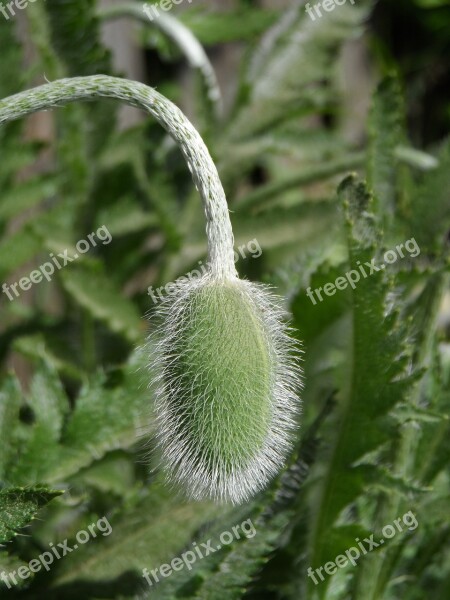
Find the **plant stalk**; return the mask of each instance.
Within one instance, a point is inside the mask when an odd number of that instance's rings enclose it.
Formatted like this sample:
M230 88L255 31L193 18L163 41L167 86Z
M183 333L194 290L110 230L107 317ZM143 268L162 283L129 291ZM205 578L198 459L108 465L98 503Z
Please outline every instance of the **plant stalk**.
M7 122L39 111L62 106L77 101L87 101L99 98L109 98L119 100L129 105L143 109L152 115L178 144L184 156L202 200L207 223L208 257L211 267L211 275L218 278L233 278L237 276L234 260L233 235L225 193L216 168L207 148L198 132L177 106L153 89L141 83L104 75L63 79L8 97L0 102L0 125Z

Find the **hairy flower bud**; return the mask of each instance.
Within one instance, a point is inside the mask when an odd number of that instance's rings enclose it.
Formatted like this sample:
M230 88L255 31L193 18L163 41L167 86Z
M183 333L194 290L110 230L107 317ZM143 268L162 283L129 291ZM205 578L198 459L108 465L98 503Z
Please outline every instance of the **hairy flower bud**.
M241 502L263 487L279 469L290 446L298 404L295 389L299 383L298 359L295 344L287 334L276 299L265 287L235 278L219 280L208 274L199 280L187 282L178 288L178 293L167 297L158 309L159 325L153 366L158 374L156 412L157 430L163 465L172 481L179 484L194 498L211 498L224 501Z

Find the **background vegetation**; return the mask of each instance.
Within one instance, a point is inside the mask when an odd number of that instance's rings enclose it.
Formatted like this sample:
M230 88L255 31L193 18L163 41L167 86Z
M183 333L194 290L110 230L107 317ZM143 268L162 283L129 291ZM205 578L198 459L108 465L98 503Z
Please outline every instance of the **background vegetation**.
M38 284L12 303L2 294L0 309L0 572L15 570L47 549L107 514L114 533L95 540L9 592L0 582L1 597L60 599L80 598L293 599L413 600L450 598L449 505L450 296L448 291L450 220L449 74L450 6L446 0L356 1L311 22L300 2L276 7L238 0L223 9L189 4L172 16L188 27L208 51L215 66L220 57L238 55L239 70L228 70L220 81L226 101L221 109L201 68L186 71L187 58L167 33L134 17L138 3L119 9L134 24L134 41L146 63L143 80L182 105L204 137L217 164L228 195L237 247L256 238L264 251L260 258L239 261L241 276L273 284L283 297L304 350L305 387L299 440L286 468L266 491L242 507L187 502L167 488L157 470L151 470L151 396L140 346L148 328L142 315L154 309L146 288L164 285L204 261L206 244L201 206L182 157L160 127L140 113L128 122L117 104L106 102L72 106L0 128L0 282L13 282L67 247L73 254L75 242L105 224L113 236L113 243L98 247L58 273L53 282ZM0 19L0 98L59 77L102 73L130 76L116 67L100 36L115 14L102 12L94 0L35 2L13 20ZM250 517L258 535L231 544L187 570L176 573L149 592L141 570L157 568L197 542L213 537ZM325 563L411 509L420 524L315 587L306 572ZM420 257L407 258L314 306L305 294L308 287L317 288L413 236L421 248Z

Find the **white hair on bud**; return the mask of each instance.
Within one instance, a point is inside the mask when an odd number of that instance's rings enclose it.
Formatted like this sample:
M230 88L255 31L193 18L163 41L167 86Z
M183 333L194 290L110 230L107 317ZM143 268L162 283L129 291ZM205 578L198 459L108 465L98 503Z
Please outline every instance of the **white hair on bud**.
M180 432L180 410L171 400L184 390L177 381L169 381L171 368L179 358L175 353L166 356L167 348L173 348L179 334L179 323L190 313L192 293L216 280L208 273L199 279L180 283L175 294L165 297L154 315L159 325L149 337L152 347L151 369L155 374L155 413L157 434L156 439L161 455L160 464L171 483L183 489L188 496L194 499L211 499L221 502L241 503L265 487L271 478L278 473L291 449L297 426L300 403L297 393L301 386L300 350L298 343L288 335L289 328L283 322L284 312L280 305L280 299L274 295L268 286L234 278L231 285L238 286L243 295L254 308L260 325L264 333L271 358L270 389L270 423L263 445L245 465L236 465L231 471L217 461L212 471L198 453L194 440ZM189 373L193 382L200 373ZM207 335L206 331L199 331L198 336ZM254 413L255 425L260 415ZM184 402L189 402L190 398L186 397ZM209 405L205 402L205 412Z

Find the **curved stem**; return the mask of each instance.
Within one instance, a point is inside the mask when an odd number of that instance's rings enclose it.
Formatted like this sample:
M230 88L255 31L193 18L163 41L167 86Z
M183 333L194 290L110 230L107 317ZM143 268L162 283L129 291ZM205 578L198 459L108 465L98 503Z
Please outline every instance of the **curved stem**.
M129 105L144 109L152 115L167 131L178 144L186 160L196 186L202 198L207 223L206 230L208 241L208 256L212 275L219 278L236 277L234 260L233 235L225 194L217 170L207 149L199 133L184 115L173 103L150 87L140 83L104 75L63 79L20 93L0 101L0 125L35 112L61 106L76 101L85 101L101 98L117 99Z
M185 56L191 67L198 70L204 78L209 100L215 109L216 117L220 116L223 110L222 97L215 71L201 43L187 27L177 19L167 14L159 13L156 18L150 11L150 16L144 9L150 10L150 5L141 6L135 3L125 3L100 9L99 17L104 20L119 18L125 16L130 16L148 25L152 25L160 30L175 43Z

